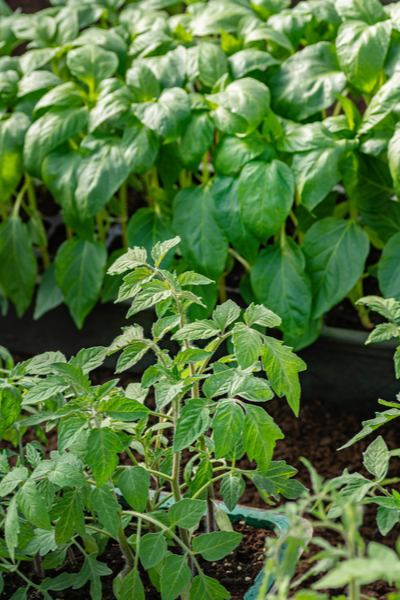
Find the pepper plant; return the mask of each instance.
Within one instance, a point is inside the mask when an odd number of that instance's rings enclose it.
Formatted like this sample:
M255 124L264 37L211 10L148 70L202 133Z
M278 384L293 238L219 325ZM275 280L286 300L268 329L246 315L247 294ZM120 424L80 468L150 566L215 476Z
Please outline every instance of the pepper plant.
M222 559L240 543L242 535L234 531L225 511L233 511L245 489L244 477L252 480L269 504L280 497L297 498L305 488L293 478L296 470L281 461L272 461L275 442L285 436L261 403L284 394L294 413L298 415L300 390L298 373L306 367L290 348L264 332L266 328L280 325L280 317L262 305L250 305L241 318L241 310L231 299L216 308L211 319L188 321L187 312L190 304L202 302L188 287L210 284L210 280L194 272L172 273L160 266L168 251L180 242L178 237L155 246L150 261L144 248L134 247L112 264L110 275L124 275L118 298L132 300L129 317L155 304L158 318L147 337L139 325L128 325L108 348L99 347L82 350L68 361L60 352L47 352L10 368L10 357L3 349L0 354L5 363L0 381L2 431L35 425L43 432L57 428L58 446L46 459L40 441L24 445L19 434L17 463L11 468L8 460L15 452L0 452L0 489L3 537L0 561L2 573L18 573L24 588L17 593L22 599L32 587L51 599L51 592L68 588L79 589L89 580L92 600L101 599L101 576L112 573L106 564L98 560L109 540L117 541L126 564L114 581L114 594L118 600L145 599L141 569L148 571L152 583L161 593L162 600L230 598L223 585L204 574L197 559L200 554L207 562ZM149 351L155 355L155 363L146 369L140 383L132 383L122 390L116 378L101 385L90 384L89 372L103 363L106 356L119 352L116 373L122 373ZM37 583L28 579L22 565L34 559L39 575L74 559L74 551L84 556L83 568L78 575L65 572ZM245 454L257 463L253 469L241 469L239 461ZM226 509L215 501L214 486L218 481ZM178 346L172 355L164 342L168 333ZM226 357L220 347L230 338L234 352ZM119 455L125 451L132 464L119 464ZM155 403L146 402L154 388Z
M164 267L182 271L194 269L215 282L199 290L206 308L197 307L197 316L209 317L217 301L224 302L232 291L229 275L237 282L245 304L263 303L281 315L284 341L300 349L317 338L324 314L348 295L366 328L372 327L366 310L355 302L364 295L364 284L379 286L383 295L400 299L400 279L394 275L400 246L398 119L400 47L399 2L383 7L378 0L309 0L289 9L289 0L217 0L178 6L173 0L144 0L140 2L53 0L53 7L32 15L11 14L3 7L0 25L0 140L0 281L3 312L10 298L21 316L31 302L38 273L41 281L36 299L35 319L65 301L79 328L99 297L104 302L113 299L119 287L104 272L129 246L142 245L148 249L175 234L182 238L178 250L167 257ZM65 241L50 251L40 207L44 193L50 193L60 207L65 225ZM27 50L20 58L12 54L21 41L27 43Z

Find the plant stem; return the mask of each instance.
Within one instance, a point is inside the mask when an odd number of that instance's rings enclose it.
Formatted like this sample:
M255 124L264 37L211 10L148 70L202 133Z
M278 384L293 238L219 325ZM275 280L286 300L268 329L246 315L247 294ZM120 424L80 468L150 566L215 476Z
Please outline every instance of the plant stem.
M40 212L37 208L37 204L35 190L31 178L27 172L25 172L25 180L27 187L27 192L29 204L30 208L39 215L41 223L43 224L42 216ZM50 260L48 252L47 247L41 244L39 247L43 262L44 269L47 269L50 264Z
M106 229L104 226L103 217L102 219L102 214L102 210L96 213L96 222L98 231L98 235L100 240L104 245L106 241Z
M227 295L225 281L225 276L226 275L222 274L219 280L218 285L218 291L220 305L227 301Z
M208 182L210 175L210 173L208 167L208 161L209 159L208 150L204 153L202 161L203 168L202 173L202 183L204 184Z
M250 263L235 250L232 248L228 248L228 253L244 266L247 272L251 272L252 267Z
M25 461L23 452L24 452L20 430L18 425L15 425L16 432L17 434L17 438L18 442L19 450L20 461L22 466L25 466Z
M122 185L119 192L121 215L122 239L124 248L128 248L127 227L128 221L127 198L127 180Z
M17 218L20 208L21 204L23 200L25 193L27 189L27 185L26 182L25 182L18 194L15 204L14 204L12 216Z

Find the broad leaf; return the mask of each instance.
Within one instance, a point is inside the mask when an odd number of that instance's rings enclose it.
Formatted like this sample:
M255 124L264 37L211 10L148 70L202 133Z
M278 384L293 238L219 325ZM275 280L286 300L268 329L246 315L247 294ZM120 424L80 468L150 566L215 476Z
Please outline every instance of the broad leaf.
M56 281L63 294L65 301L78 328L82 328L85 318L97 301L103 280L107 255L105 247L99 242L92 243L78 238L74 238L63 243L58 250L55 262L56 266Z
M104 49L97 45L89 44L69 51L67 57L67 65L72 74L87 85L92 95L100 82L107 78L112 76L117 69L118 65L118 58L115 54Z
M252 287L258 300L282 318L282 323L281 327L284 332L293 336L300 336L307 328L311 313L312 296L310 279L305 270L306 263L302 249L290 238L285 238L282 243L276 242L260 252L258 259L251 272L251 279Z
M7 200L17 187L23 172L23 159L22 152L25 134L30 124L30 120L28 116L21 112L16 111L0 122L0 196L3 201Z
M379 287L386 298L394 298L400 301L400 270L399 266L400 248L400 232L392 237L390 239L383 251L382 256L379 262L378 273Z
M244 222L240 209L238 190L239 182L239 177L230 177L216 176L211 191L218 213L219 222L229 240L237 251L252 264L256 261L259 246L259 242Z
M155 131L164 138L164 142L167 143L176 140L182 133L185 122L189 119L190 113L190 105L188 96L182 88L173 88L164 90L159 99L155 102L146 102L139 104L133 105L133 109L134 113L139 120L150 129Z
M275 233L284 222L290 212L294 198L294 181L291 169L284 163L278 160L274 160L270 163L259 161L253 161L245 166L239 178L239 202L242 219L249 229L260 241L265 243L271 235Z
M145 570L147 570L159 564L163 559L167 551L167 543L163 532L158 533L148 533L141 538L140 545L140 559Z
M229 474L228 476L223 478L221 483L220 492L222 495L225 504L229 511L233 511L242 496L245 489L245 483L241 475Z
M362 21L356 21L350 20L343 23L339 29L336 45L338 59L341 67L350 83L359 90L366 93L371 93L377 82L385 60L389 45L392 26L389 21L381 22L371 26Z
M218 129L227 133L248 135L256 129L268 112L270 100L270 94L269 90L263 83L251 78L243 78L228 85L224 91L215 94L207 95L206 98L215 109L212 113L215 124Z
M340 70L334 46L328 42L319 42L305 48L287 59L272 78L270 84L272 99L272 105L275 112L292 120L303 120L316 113L329 107L335 102L337 94L342 92L346 84L346 77Z
M20 217L14 215L0 225L0 284L7 295L11 299L15 305L18 316L21 317L29 305L33 294L37 270L37 262L30 243L27 226L22 221Z
M218 215L213 197L207 187L196 188L192 187L180 191L174 199L174 213L173 226L175 231L181 238L180 248L184 257L191 266L213 280L217 280L224 269L228 250L228 241L223 230L220 225Z
M198 525L206 510L206 503L202 500L194 500L185 498L172 505L168 513L171 525L177 526L185 529L189 529Z
M367 235L354 220L345 221L329 217L316 223L308 230L302 247L307 261L307 271L310 276L313 288L313 319L317 318L326 312L345 297L351 290L362 275L369 250L369 240Z
M26 134L24 149L24 161L27 171L32 175L40 178L42 162L46 155L81 131L87 123L88 119L88 110L86 107L80 108L71 108L61 109L56 107L50 110L31 125Z
M205 576L201 576L197 575L193 580L190 592L190 600L226 600L230 598L230 594L219 582L212 578Z

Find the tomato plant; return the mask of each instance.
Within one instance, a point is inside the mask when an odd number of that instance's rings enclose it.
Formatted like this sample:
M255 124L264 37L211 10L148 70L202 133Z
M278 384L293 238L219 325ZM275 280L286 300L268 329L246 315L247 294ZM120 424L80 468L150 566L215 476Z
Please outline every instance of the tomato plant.
M200 272L215 282L200 291L206 308L198 307L196 315L205 317L230 295L229 273L235 271L244 303L261 302L281 314L284 339L299 349L317 339L324 314L348 295L366 328L371 326L366 310L357 304L366 278L377 278L383 296L400 298L400 278L397 273L400 239L398 123L400 44L398 2L383 8L377 0L360 3L353 0L310 0L290 9L288 0L262 0L252 3L223 0L182 5L166 0L78 2L74 0L53 0L53 7L32 15L12 14L3 2L0 29L0 216L0 297L4 312L9 298L21 316L33 298L37 273L41 280L36 298L35 319L64 301L79 328L99 298L105 302L115 298L118 287L104 272L130 246L141 245L147 248L176 234L182 239L178 251L167 254L164 267ZM50 251L40 207L46 189L60 207L66 230L63 243ZM18 57L13 51L24 41L27 51Z

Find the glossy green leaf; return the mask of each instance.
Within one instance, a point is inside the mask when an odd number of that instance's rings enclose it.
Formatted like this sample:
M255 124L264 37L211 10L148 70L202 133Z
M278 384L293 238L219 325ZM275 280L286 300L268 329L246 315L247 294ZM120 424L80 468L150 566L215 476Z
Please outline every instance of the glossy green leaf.
M317 318L326 312L345 297L349 293L363 273L366 259L369 251L369 240L367 235L356 222L350 220L346 221L328 217L314 224L306 234L302 248L306 257L307 265L307 271L311 279L313 290L313 318Z
M347 20L360 20L372 25L378 22L386 19L386 14L381 4L378 0L336 0L335 7L342 19Z
M88 155L84 157L77 171L77 187L75 193L75 200L81 219L88 219L94 216L97 212L103 208L124 182L127 178L129 174L129 170L122 147L118 140L114 143L110 141L101 141L94 140L93 143L88 142L87 146L92 150Z
M234 79L238 79L255 70L260 70L264 71L270 66L279 64L279 61L267 52L258 50L254 48L247 48L249 49L242 50L229 57L229 66Z
M202 157L211 145L214 134L214 125L210 117L208 112L195 111L192 115L190 120L184 130L181 139L179 149L179 157L183 166L193 172L197 172Z
M69 51L67 55L67 65L72 74L88 86L90 93L94 92L100 82L114 74L118 66L118 58L115 54L104 49L99 46L93 44L89 44Z
M55 266L53 262L46 270L42 277L42 279L38 289L34 315L35 321L49 311L57 307L63 303L63 296L61 291L56 282L55 275Z
M126 164L130 173L146 173L150 168L156 159L159 149L160 143L158 135L153 131L147 127L141 124L135 118L135 122L129 123L123 133L121 148L123 151Z
M281 243L277 242L261 251L257 262L254 266L251 273L251 284L258 300L282 318L282 323L281 327L284 332L294 336L299 336L306 330L311 315L312 295L310 277L305 271L306 263L302 250L292 239L287 237Z
M104 276L104 270L107 258L106 248L100 242L92 243L78 238L64 242L58 250L55 262L56 266L56 281L63 294L65 301L78 328L82 328L85 318L97 301Z
M232 135L224 135L216 148L214 154L214 165L217 172L223 175L227 175L236 171L250 161L261 155L265 149L265 145L259 133L255 132L245 137L239 137Z
M272 78L270 84L272 99L272 105L275 112L292 120L303 120L314 114L331 106L336 100L336 94L341 93L346 86L346 78L340 69L336 54L335 47L330 42L319 42L305 48L287 59L281 66L279 70Z
M3 201L7 200L17 187L22 175L23 169L23 157L22 153L25 134L30 124L30 120L28 116L21 112L14 111L11 115L7 115L5 119L0 120L0 196Z
M135 64L126 72L126 80L128 84L133 91L138 101L143 102L151 101L160 95L160 85L152 70L144 64L138 63L136 66Z
M81 131L86 125L88 121L88 110L86 107L78 108L67 108L63 109L56 107L50 110L31 125L26 134L24 149L24 161L27 171L32 175L41 178L41 167L43 159L53 150Z
M192 267L213 280L217 280L224 269L228 250L228 241L223 230L220 225L215 203L208 187L202 187L196 188L192 187L180 191L174 199L174 212L173 227L175 231L181 238L180 248L184 257Z
M386 117L400 100L400 92L399 88L400 84L400 73L396 72L379 90L373 97L364 114L358 132L360 135L368 132Z
M269 90L263 83L251 78L243 78L228 85L224 91L215 94L207 95L206 98L211 104L215 108L212 113L215 125L218 129L227 133L247 135L251 133L256 129L268 112L270 101L270 94Z
M80 212L75 197L75 192L78 182L78 171L81 167L83 157L80 152L58 148L46 156L42 164L42 177L46 185L51 192L57 203L61 205L62 209L63 218L66 224L81 237L89 241L93 241L94 235L94 222L92 218L87 218Z
M388 21L380 22L375 25L370 26L362 21L356 21L350 20L343 23L339 29L336 45L338 59L341 67L350 83L359 90L366 93L371 93L375 86L382 70L389 46L392 24Z
M200 81L206 86L210 88L228 71L228 62L225 54L217 44L204 41L199 44L198 64Z
M213 181L213 185L211 191L218 213L219 223L223 228L227 237L237 251L252 264L256 261L259 246L259 242L244 223L240 208L238 191L239 181L239 177L221 176L216 176Z
M274 234L284 222L290 211L294 200L294 182L292 170L284 163L275 159L271 164L260 161L253 161L245 166L240 176L238 189L241 214L244 222L252 233L262 242L266 242L270 236Z
M150 129L155 131L164 138L164 142L167 143L175 140L182 134L185 123L190 118L190 104L188 96L184 90L180 88L172 88L164 90L159 98L156 102L146 102L139 104L133 105L133 112L140 121Z
M382 256L379 262L378 273L379 287L386 298L394 298L399 301L400 297L400 270L399 266L400 246L400 233L399 233L391 237L384 249Z
M21 317L29 305L33 294L37 271L37 262L32 248L30 242L27 226L22 221L20 217L12 215L8 220L0 225L0 284L8 297L15 305L18 316Z

